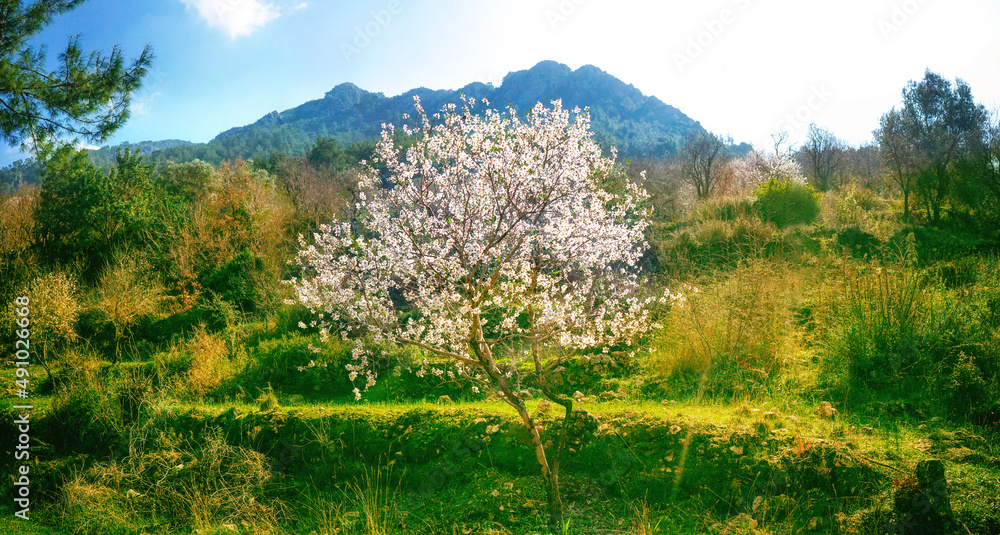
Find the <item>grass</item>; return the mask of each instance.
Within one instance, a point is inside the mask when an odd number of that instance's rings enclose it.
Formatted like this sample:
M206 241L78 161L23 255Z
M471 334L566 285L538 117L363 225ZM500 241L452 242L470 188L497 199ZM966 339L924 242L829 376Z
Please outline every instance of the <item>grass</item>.
M751 533L754 529L780 533L833 533L836 527L825 515L833 503L845 511L841 524L872 522L871 517L891 504L891 481L912 469L920 459L969 446L983 458L946 461L954 489L956 515L986 530L998 517L989 490L999 487L1000 466L992 466L1000 450L943 421L921 422L839 413L834 420L821 418L806 401L790 398L703 402L685 398L669 404L645 400L592 401L580 405L614 428L588 448L616 447L603 454L606 467L628 458L627 468L605 481L569 464L564 478L570 533ZM496 418L505 423L487 451L449 474L449 482L414 501L407 474L445 465L412 460L407 454L394 464L365 458L341 475L333 487L307 475L312 469L291 473L292 487L278 493L295 505L284 525L271 525L272 533L296 533L294 525L321 533L445 533L454 525L457 533L543 533L543 494L539 479L529 469L522 474L489 455L513 455L527 448L516 443L517 421L502 403L380 403L282 405L278 412L283 425L275 431L286 438L298 432L297 442L325 444L328 462L351 456L351 439L335 423L349 417L376 427L376 433L395 433L394 425L407 415L422 414L424 437L461 433L474 417ZM748 455L759 460L778 459L804 447L817 448L826 441L842 445L868 461L885 479L861 500L837 499L817 490L806 491L787 502L765 496L754 509L753 483L735 495L726 488L734 473L727 471L702 476L701 481L718 481L699 492L678 495L668 500L649 494L647 473L659 473L649 450L667 449L669 443L643 434L649 428L645 421L682 426L679 436L692 432L697 445L721 444L722 457L715 457L711 449L692 446L685 462L693 465L717 458L721 468L742 466L735 460ZM89 500L80 504L104 520L81 523L92 533L112 532L146 523L114 507L116 492L95 490L87 478L76 477L70 487ZM153 412L178 415L197 410L188 429L214 422L232 409L248 425L269 420L256 404L194 403L160 403ZM187 501L189 533L207 533L226 524ZM737 454L728 447L733 444L760 448L761 437L776 441L757 454ZM120 519L119 528L110 529L108 518ZM312 426L292 425L295 421L310 421ZM765 412L780 413L773 421ZM497 440L511 445L506 451ZM787 432L789 441L779 443Z
M853 258L831 239L821 246L802 228L781 231L750 216L739 202L702 209L700 219L679 229L664 254L685 254L686 247L720 260L670 275L672 290L691 284L686 309L669 311L641 357L630 365L572 370L585 400L575 406L596 416L598 428L561 467L566 534L883 533L893 522L893 492L922 459L943 459L957 519L972 534L1000 533L1000 457L995 430L983 426L997 382L1000 271L994 258L926 265L918 253L911 263ZM386 369L368 396L354 403L343 370L350 344L332 341L321 358L311 351L319 337L294 330L299 317L286 309L284 318L229 322L223 330L192 324L187 333L142 344L143 354L115 365L84 344L63 352L55 384L34 382L32 436L37 442L39 508L30 527L39 533L444 534L545 534L545 492L519 421L510 407L458 385L439 385ZM909 336L927 368L885 372L883 352ZM862 394L866 371L880 371L882 383L926 384L924 390L873 388L874 398ZM562 411L551 410L543 438L554 439ZM4 366L0 378L13 385L13 366ZM823 401L839 410L832 417L817 410ZM400 361L421 356L389 348ZM39 365L28 368L36 382L45 375ZM538 398L528 401L529 412L537 413Z

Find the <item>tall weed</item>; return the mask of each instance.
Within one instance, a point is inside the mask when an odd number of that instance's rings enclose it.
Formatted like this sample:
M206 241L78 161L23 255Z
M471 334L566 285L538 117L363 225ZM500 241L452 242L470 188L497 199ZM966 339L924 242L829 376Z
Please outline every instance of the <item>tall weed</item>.
M919 325L924 307L923 281L911 260L895 266L872 261L855 269L848 268L845 277L847 284L847 303L844 329L841 335L842 348L849 360L849 372L853 383L877 388L900 378L917 364L917 346L919 334Z
M749 262L722 279L709 282L699 288L689 286L683 290L685 303L667 314L654 359L658 374L663 377L678 379L697 396L707 394L727 396L760 392L777 376L788 354L794 347L788 302L779 285L781 281L771 265L761 262Z
M348 484L347 489L351 500L360 513L361 533L368 535L388 535L402 532L398 530L402 517L398 504L398 482L394 488L391 481L392 471L392 462L384 469L380 466L370 469L366 469L362 478Z
M61 355L58 361L60 369L60 379L54 392L51 409L46 415L46 419L54 428L62 430L53 437L56 448L78 453L95 452L105 452L118 441L125 428L122 408L115 394L109 386L105 371L107 362L101 360L94 351L82 346L77 346Z
M981 261L960 279L967 283L957 285L951 270L937 268L930 273L918 269L915 240L910 236L904 252L897 254L895 262L870 261L860 265L847 265L844 271L846 293L842 309L840 326L832 332L827 348L827 376L845 398L860 407L865 406L897 412L925 413L929 411L988 424L1000 423L1000 405L995 401L1000 393L997 379L1000 372L1000 338L997 333L997 311L1000 307L1000 293L995 263Z

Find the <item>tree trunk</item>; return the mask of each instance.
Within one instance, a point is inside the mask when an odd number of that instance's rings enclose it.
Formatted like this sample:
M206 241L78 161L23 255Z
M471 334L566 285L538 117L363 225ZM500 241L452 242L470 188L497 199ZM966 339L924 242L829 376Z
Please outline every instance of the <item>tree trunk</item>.
M114 363L118 363L120 356L120 349L121 329L116 322L114 326L115 328L115 352Z
M42 345L43 349L41 363L46 372L48 380L51 382L52 378L51 372L48 363L48 346L47 341L43 341Z
M522 399L511 387L505 379L502 373L494 365L488 347L482 344L472 343L471 348L494 385L498 386L503 395L503 399L516 410L529 434L529 441L534 451L546 489L549 514L549 528L554 533L560 533L563 511L558 485L558 458L552 467L547 458L545 449L536 423L529 413ZM477 323L475 327L477 335L482 333L481 328Z
M561 533L561 529L563 520L563 508L558 483L558 470L549 470L549 476L546 481L546 486L549 515L549 530L556 534Z
M535 451L536 459L539 465L542 477L546 490L549 515L549 529L554 533L559 533L561 528L563 513L563 509L558 484L558 464L550 464L536 424L520 399L516 399L515 407L525 425L528 429L530 443Z

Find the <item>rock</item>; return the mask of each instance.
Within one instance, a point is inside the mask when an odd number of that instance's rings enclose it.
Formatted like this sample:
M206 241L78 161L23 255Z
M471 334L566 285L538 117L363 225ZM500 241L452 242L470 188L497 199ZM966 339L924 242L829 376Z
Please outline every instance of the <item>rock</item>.
M820 418L829 419L834 419L836 414L838 411L834 408L830 402L824 401L820 403L815 412Z
M954 514L950 505L943 463L937 459L928 459L918 463L914 476L899 483L894 494L894 503L896 526L900 533L904 531L909 535L926 535L950 533L954 525Z
M552 403L545 399L543 399L538 402L535 413L536 418L548 415L552 407Z

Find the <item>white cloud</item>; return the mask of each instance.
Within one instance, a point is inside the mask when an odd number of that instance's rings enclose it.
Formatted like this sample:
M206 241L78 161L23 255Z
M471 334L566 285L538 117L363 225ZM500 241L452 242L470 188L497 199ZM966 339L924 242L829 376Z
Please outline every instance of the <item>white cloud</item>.
M257 0L180 0L190 8L195 8L210 26L222 29L233 39L251 34L279 16L279 12L277 8L269 3Z
M146 116L150 115L151 106L153 101L162 94L158 91L153 93L144 95L139 95L132 101L130 111L135 116Z

